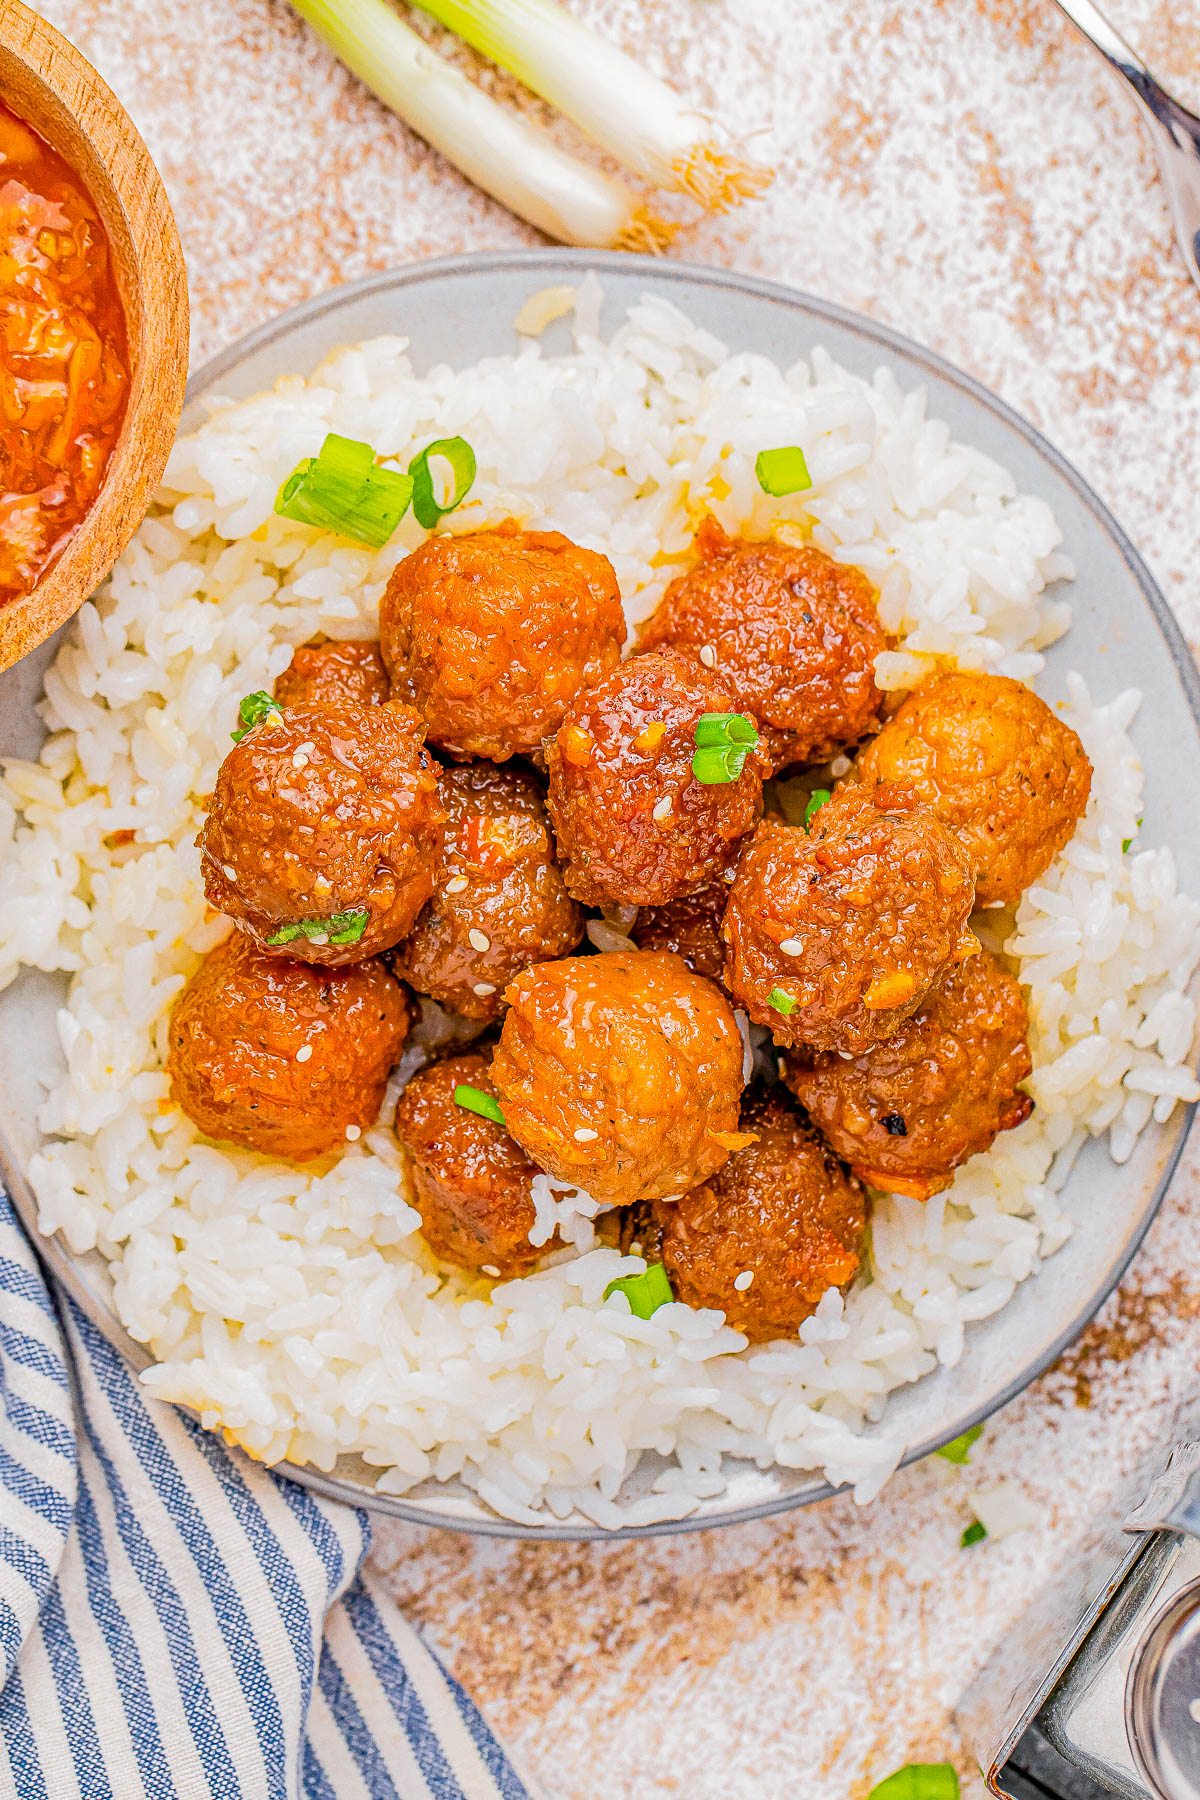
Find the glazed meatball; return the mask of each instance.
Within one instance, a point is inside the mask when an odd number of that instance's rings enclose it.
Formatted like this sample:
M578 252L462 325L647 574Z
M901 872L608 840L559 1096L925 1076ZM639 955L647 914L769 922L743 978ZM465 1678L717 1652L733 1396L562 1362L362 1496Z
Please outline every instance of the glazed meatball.
M822 761L857 742L877 725L881 696L874 683L875 658L888 644L877 616L874 591L862 573L834 561L813 546L792 547L773 540L757 542L728 538L710 517L702 526L695 543L700 559L695 568L672 583L640 636L644 650L673 647L699 658L735 687L741 703L759 722L770 773L792 763Z
M168 1061L172 1099L207 1136L289 1161L307 1160L344 1147L377 1119L391 1068L398 1061L411 1016L406 994L378 959L367 960L345 969L322 968L262 953L236 931L206 957L176 1001L170 1018Z
M729 861L731 847L751 829L761 810L761 774L757 751L752 749L736 779L705 785L693 774L697 724L704 715L738 712L735 688L682 655L669 651L634 657L574 699L547 753L549 805L569 890L587 904L659 905L696 891Z
M755 1140L731 1156L719 1172L676 1202L658 1201L652 1206L652 1229L643 1232L643 1254L663 1262L676 1298L691 1306L721 1309L728 1324L756 1342L794 1335L830 1287L844 1287L856 1274L865 1216L864 1190L779 1092L751 1097L742 1112L742 1127Z
M604 675L619 659L626 629L615 572L606 558L556 533L524 532L511 525L462 537L434 536L396 566L380 608L381 648L396 698L412 703L427 721L429 740L456 758L486 757L498 761L535 750L556 731L576 690Z
M426 1240L438 1259L458 1267L509 1277L524 1274L558 1242L533 1247L528 1234L536 1219L530 1185L540 1172L502 1125L455 1104L454 1089L462 1083L495 1097L488 1056L474 1051L449 1058L413 1075L400 1095L394 1126L403 1151Z
M423 724L411 708L392 706L300 706L270 715L234 746L219 771L208 817L198 838L206 898L264 948L309 961L334 965L359 960L404 938L432 893L442 818L436 763L423 746Z
M863 782L899 782L911 788L954 831L972 859L978 904L1016 903L1070 839L1089 799L1092 769L1079 739L1030 688L1015 680L989 674L950 672L927 681L909 696L859 760Z
M809 830L765 821L741 860L723 921L726 986L751 1019L770 1028L777 1042L856 1054L895 1034L920 1006L932 986L955 963L979 947L966 927L974 899L968 857L944 825L903 789L841 787L814 816Z
M289 665L275 681L274 697L282 706L313 705L379 705L389 698L390 686L377 645L369 642L317 640L297 648Z
M723 981L724 950L720 933L721 923L729 896L729 882L722 875L696 893L660 906L641 909L630 933L634 941L641 949L667 951L680 956L695 973L718 983Z
M922 1200L950 1185L957 1166L988 1147L999 1132L1020 1125L1034 1106L1018 1085L1031 1074L1026 1005L1019 985L990 953L983 951L950 970L893 1038L852 1059L792 1051L783 1060L783 1077L832 1146L862 1180L874 1186Z
M719 991L668 953L638 951L565 959L526 970L508 988L509 1007L492 1070L510 1131L542 1168L613 1205L682 1192L716 1171L738 1144L738 1104L743 1082L743 1045L731 1008Z
M584 928L583 910L570 897L554 859L541 785L529 769L482 763L445 768L440 790L447 814L434 898L422 913L414 930L394 954L393 967L414 988L471 1019L491 1020L501 1011L503 990L512 977L531 964L560 957L580 943Z

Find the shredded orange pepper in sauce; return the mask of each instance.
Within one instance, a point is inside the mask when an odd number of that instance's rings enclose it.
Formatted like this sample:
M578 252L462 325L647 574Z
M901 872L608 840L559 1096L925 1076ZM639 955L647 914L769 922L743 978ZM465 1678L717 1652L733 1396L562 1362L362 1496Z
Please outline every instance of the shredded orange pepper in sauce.
M0 606L32 590L94 502L124 417L128 386L126 324L102 222L81 180L41 137L0 103Z

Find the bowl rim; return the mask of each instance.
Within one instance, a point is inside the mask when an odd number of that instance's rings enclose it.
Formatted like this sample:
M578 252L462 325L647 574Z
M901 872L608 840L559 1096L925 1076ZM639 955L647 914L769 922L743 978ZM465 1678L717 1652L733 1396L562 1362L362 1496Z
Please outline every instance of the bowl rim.
M750 295L848 329L922 367L957 388L1022 436L1061 476L1114 545L1138 585L1167 648L1196 727L1200 734L1200 672L1179 626L1148 567L1108 508L1068 460L1014 409L970 375L897 330L839 304L777 282L724 269L621 252L588 251L563 247L520 251L460 253L374 273L301 301L235 340L197 370L188 382L185 407L216 388L245 358L323 316L374 292L390 292L456 275L555 270L637 273L687 289L702 285ZM511 1520L432 1514L431 1506L398 1494L381 1493L310 1466L281 1461L270 1468L320 1495L424 1527L504 1539L568 1542L611 1542L717 1529L786 1513L851 1490L815 1479L811 1487L714 1514L617 1527L548 1519L544 1527ZM1105 1280L1061 1332L995 1396L957 1417L950 1426L907 1447L900 1468L918 1461L1007 1405L1060 1357L1122 1280L1162 1203L1190 1133L1198 1106L1194 1103L1179 1108L1166 1130L1174 1133L1149 1198ZM0 1136L0 1171L37 1251L90 1321L137 1371L155 1360L96 1299L73 1266L71 1257L57 1236L49 1240L36 1229L36 1200Z
M19 661L72 616L104 579L140 524L170 453L183 403L189 351L189 304L184 256L173 214L160 174L129 114L98 71L64 35L21 0L0 0L0 63L20 64L48 100L51 110L69 116L94 161L94 170L84 169L41 122L29 121L78 175L100 211L111 236L110 219L118 217L132 253L133 281L121 295L131 347L131 382L122 429L110 455L98 495L44 575L29 592L0 607L0 669Z

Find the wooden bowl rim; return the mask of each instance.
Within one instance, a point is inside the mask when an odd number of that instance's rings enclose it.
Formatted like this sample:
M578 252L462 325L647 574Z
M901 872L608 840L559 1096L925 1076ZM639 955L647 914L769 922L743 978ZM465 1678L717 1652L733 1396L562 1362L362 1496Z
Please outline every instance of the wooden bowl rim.
M170 203L155 164L131 119L103 78L69 40L21 0L0 0L0 75L6 62L20 64L57 110L69 116L96 165L87 170L35 120L31 121L80 175L102 213L120 215L133 254L131 286L122 293L131 348L131 382L125 419L97 498L46 574L29 593L0 607L0 670L10 666L45 640L79 609L109 572L141 521L166 465L182 409L189 349L189 309L184 258Z

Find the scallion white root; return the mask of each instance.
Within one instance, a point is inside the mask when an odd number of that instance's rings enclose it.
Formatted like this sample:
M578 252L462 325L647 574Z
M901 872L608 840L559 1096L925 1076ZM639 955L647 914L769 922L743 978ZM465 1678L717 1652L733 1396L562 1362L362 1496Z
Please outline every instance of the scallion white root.
M675 228L651 216L628 187L558 148L543 130L497 103L436 54L381 0L292 0L297 11L320 32L337 54L389 107L481 189L552 238L579 246L662 252Z
M722 143L710 117L688 105L667 85L628 55L578 22L555 0L415 0L418 5L489 58L510 71L640 177L662 188L684 191L707 208L721 211L761 192L773 178L773 170L750 161Z

